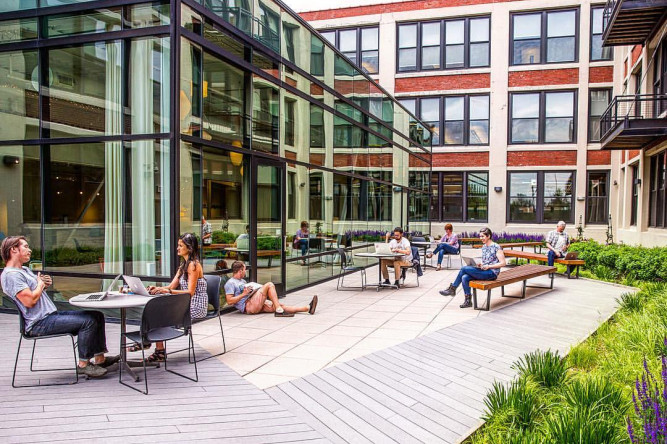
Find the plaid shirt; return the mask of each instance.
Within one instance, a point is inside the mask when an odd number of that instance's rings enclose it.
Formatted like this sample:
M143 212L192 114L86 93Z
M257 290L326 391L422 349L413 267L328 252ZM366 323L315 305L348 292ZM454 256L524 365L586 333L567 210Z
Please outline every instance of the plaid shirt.
M555 248L558 242L559 236L564 236L565 238L565 246L569 245L569 237L565 230L561 233L560 234L557 230L553 230L548 233L546 242L554 248Z

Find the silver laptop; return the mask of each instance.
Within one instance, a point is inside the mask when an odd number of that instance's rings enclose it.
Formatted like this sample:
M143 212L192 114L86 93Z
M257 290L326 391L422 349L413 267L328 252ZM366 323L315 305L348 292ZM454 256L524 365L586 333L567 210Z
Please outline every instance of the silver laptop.
M461 258L465 264L465 265L470 266L477 267L478 265L474 259L473 258L465 257L461 257Z
M107 288L105 292L100 293L96 293L90 294L87 298L86 296L86 300L102 300L108 296L111 292L116 283L121 277L122 275L118 274L115 278L110 284Z
M374 244L375 248L375 253L378 254L394 254L391 250L390 245L389 243L376 243Z
M146 296L155 296L150 294L140 279L136 277L132 276L123 275L123 278L127 284L131 292L135 294Z
M578 252L567 252L563 259L566 260L574 260L578 259Z

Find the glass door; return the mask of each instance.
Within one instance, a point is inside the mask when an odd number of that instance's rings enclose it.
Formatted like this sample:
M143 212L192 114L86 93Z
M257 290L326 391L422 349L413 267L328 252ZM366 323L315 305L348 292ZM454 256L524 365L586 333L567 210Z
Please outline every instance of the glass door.
M254 164L254 185L253 189L254 197L254 213L253 222L255 226L253 230L255 253L251 255L252 267L255 271L254 277L258 283L274 282L279 295L285 294L284 256L285 252L284 218L285 206L285 167L283 163L256 158Z

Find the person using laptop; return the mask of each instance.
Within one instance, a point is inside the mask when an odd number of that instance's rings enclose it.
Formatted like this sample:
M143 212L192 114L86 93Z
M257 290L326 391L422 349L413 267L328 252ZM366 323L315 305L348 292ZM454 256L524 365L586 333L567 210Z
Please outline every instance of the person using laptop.
M548 261L548 266L553 266L556 258L560 258L564 257L568 248L570 243L568 234L565 231L566 223L563 221L559 221L555 230L550 231L547 235L546 242L546 246L548 249L547 257Z
M179 238L177 246L177 253L180 258L180 264L175 276L168 286L149 286L147 291L151 294L169 293L174 294L189 294L191 298L190 309L191 318L196 319L206 317L208 304L207 286L199 256L199 245L196 236L191 233L185 233ZM165 361L165 351L164 342L156 342L155 352L145 359L152 363ZM136 344L127 351L141 351L142 344ZM143 348L150 348L150 344L144 343Z
M107 372L107 367L119 361L119 356L104 356L108 351L106 345L104 314L98 311L58 311L45 291L52 283L51 277L40 273L36 275L24 264L30 261L31 251L25 236L9 236L3 240L0 246L0 254L6 265L0 277L3 291L14 301L25 321L25 331L28 336L34 337L65 333L76 335L79 356L77 372L91 378L103 377Z
M244 263L240 261L235 261L232 265L232 277L225 283L225 287L226 300L229 305L233 305L238 309L240 313L250 314L267 313L273 313L277 317L293 317L295 312L307 312L311 315L315 313L316 308L319 298L315 295L308 306L297 307L284 305L279 303L275 285L271 282L266 283L262 287L255 290L245 281L246 267Z
M383 284L387 285L391 285L389 279L388 266L393 266L395 273L395 280L394 285L400 289L399 282L401 275L401 267L412 267L412 252L410 242L403 236L404 230L400 227L396 227L393 232L393 239L390 240L389 245L392 252L402 254L392 259L381 259L380 262L381 269L384 280Z
M464 295L465 299L463 304L459 308L467 308L472 306L472 295L469 283L472 280L495 280L500 273L500 269L506 265L506 260L502 248L496 243L492 241L492 231L488 228L484 228L480 230L479 235L482 245L481 254L482 252L481 263L476 266L467 265L461 268L454 282L445 290L441 290L439 293L444 296L454 296L459 285L463 284Z
M293 249L301 249L301 257L306 256L309 246L309 238L310 234L309 229L309 225L307 221L302 221L300 225L300 229L296 231L293 241ZM306 265L305 259L302 259L302 265Z
M438 244L432 253L426 257L431 257L437 253L438 253L437 266L436 271L441 270L441 264L445 254L451 254L455 255L459 253L460 246L457 235L453 233L453 226L450 222L444 226L445 230L445 235L443 235Z

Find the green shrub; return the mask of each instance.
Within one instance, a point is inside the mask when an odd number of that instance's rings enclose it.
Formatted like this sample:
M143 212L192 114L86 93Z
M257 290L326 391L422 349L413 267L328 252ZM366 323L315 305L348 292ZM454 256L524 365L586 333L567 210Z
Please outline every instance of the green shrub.
M548 350L545 352L538 350L537 351L527 354L511 366L516 369L522 378L529 378L545 388L551 388L559 386L566 380L568 367L566 361L561 358L558 353Z
M605 415L604 411L577 406L556 411L546 422L547 442L562 443L599 444L599 443L612 444L624 442L626 437L623 430L619 425L623 426L624 422L611 415Z
M280 238L273 236L263 236L257 238L257 250L279 250L280 246Z
M218 244L233 244L237 238L236 234L229 232L225 232L221 230L217 230L212 232L212 242Z
M591 370L596 364L598 355L597 350L586 342L571 349L567 356L567 362L570 367L585 370Z
M621 294L619 298L616 298L616 300L619 305L621 309L628 311L636 311L642 308L642 297L640 292L627 292L622 294Z
M623 415L630 405L622 390L614 385L609 380L599 377L593 377L585 376L572 380L564 389L562 395L564 399L569 406L574 408L578 406L595 410L597 409L606 411L610 414L617 415Z
M540 398L536 387L532 384L524 379L514 380L508 387L501 383L495 382L485 398L486 411L482 417L483 420L493 423L496 427L507 428L515 428L523 430L531 427L538 417L544 407L544 403Z

